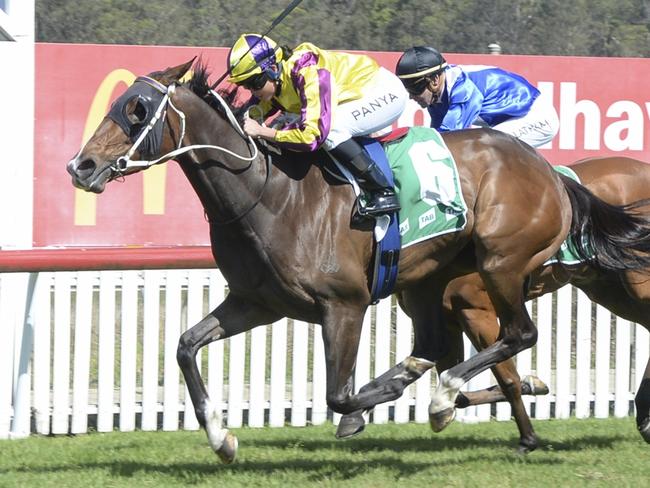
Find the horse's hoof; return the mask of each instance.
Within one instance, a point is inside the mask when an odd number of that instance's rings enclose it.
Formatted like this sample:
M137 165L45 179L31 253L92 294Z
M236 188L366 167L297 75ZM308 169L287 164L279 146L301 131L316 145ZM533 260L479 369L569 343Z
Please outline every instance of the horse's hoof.
M363 410L349 414L343 415L340 419L335 436L340 439L349 438L362 432L365 427L365 420L363 417Z
M444 429L454 420L456 413L456 408L450 407L441 411L433 413L430 412L429 417L431 427L433 431L437 433L442 431Z
M529 392L523 394L535 395L536 396L547 395L550 391L548 386L541 380L536 376L530 375L526 375L522 380L522 385L525 385L524 389L529 387Z
M650 443L650 417L644 420L638 427L638 429L643 439L648 443Z
M238 445L238 441L236 436L229 432L228 431L220 449L215 451L218 456L224 464L231 464L235 459L237 451Z
M524 455L528 454L533 451L537 449L538 445L537 440L533 440L533 441L520 442L517 449L517 454Z

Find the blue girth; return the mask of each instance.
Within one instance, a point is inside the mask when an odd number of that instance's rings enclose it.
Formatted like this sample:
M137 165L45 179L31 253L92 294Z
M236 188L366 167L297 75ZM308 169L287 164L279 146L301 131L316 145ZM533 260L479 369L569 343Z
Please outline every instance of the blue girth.
M398 264L401 245L401 237L399 231L399 212L393 212L390 216L390 223L385 236L379 243L375 242L373 260L371 295L372 303L375 303L391 294L394 287L398 272ZM362 144L372 159L377 163L392 185L394 185L393 175L389 163L382 145L372 138L354 138Z

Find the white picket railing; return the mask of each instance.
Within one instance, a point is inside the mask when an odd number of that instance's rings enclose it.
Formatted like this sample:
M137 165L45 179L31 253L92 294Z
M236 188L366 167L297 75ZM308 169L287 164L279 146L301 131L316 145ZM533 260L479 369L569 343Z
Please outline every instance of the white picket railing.
M17 437L34 432L45 434L85 433L92 427L99 431L198 429L198 424L176 362L176 349L179 335L221 302L228 288L218 270L94 271L39 273L30 314L25 313L26 298L16 282L27 279L25 274L0 274L0 438ZM528 304L539 329L538 346L518 354L517 365L520 374L536 374L552 388L549 395L525 400L535 418L628 416L634 412L632 401L649 354L650 339L646 329L615 317L601 306L594 306L583 293L569 286ZM198 358L211 398L227 412L228 427L320 424L330 418L337 422L339 417L328 412L325 397L325 368L320 326L287 319L205 347ZM387 298L366 315L355 374L355 384L361 386L410 354L412 338L410 320ZM429 397L435 380L429 372L396 401L376 407L371 422L427 422ZM509 404L499 404L494 411L488 405L458 411L460 421L506 420L510 418ZM488 371L468 383L467 389L483 388L495 383ZM26 314L31 325L23 328Z

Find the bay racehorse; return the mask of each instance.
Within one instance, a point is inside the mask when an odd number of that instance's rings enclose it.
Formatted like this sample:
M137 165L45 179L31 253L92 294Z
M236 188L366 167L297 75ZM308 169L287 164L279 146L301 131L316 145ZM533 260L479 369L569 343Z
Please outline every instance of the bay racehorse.
M238 439L222 425L221 411L211 403L194 357L202 346L286 317L321 324L326 358L326 400L332 411L347 414L395 398L391 389L368 389L353 395L352 377L363 319L370 302L369 265L373 251L371 231L350 224L356 198L350 186L335 182L322 171L329 158L324 152L296 153L260 148L244 135L226 103L216 105L217 96L209 90L205 69L199 65L188 84L179 80L193 66L191 62L138 78L116 101L91 138L66 166L76 187L100 194L107 183L157 163L176 159L199 197L209 221L212 252L230 288L225 301L180 337L177 355L199 422L205 428L211 447L225 463L234 460ZM649 220L625 209L607 205L570 180L559 176L537 152L508 135L487 129L449 133L443 137L456 162L468 211L465 229L410 246L401 252L396 287L401 303L421 333L403 370L410 375L438 359L429 345L441 343L445 334L439 320L444 289L451 279L478 270L501 322L501 340L459 366L471 366L453 377L455 385L535 344L536 330L524 306L524 283L528 275L555 254L570 231L586 257L597 251L591 265L615 270L650 266Z
M612 272L600 271L585 263L567 266L554 263L542 267L531 274L527 299L533 299L556 290L569 283L581 289L588 297L622 318L641 324L650 331L650 269L641 274L635 271ZM436 361L436 371L440 373L461 362L463 357L462 331L466 333L477 350L484 349L496 341L499 334L497 315L479 273L471 273L451 280L444 294L444 314L449 336L449 354ZM650 199L650 164L626 157L589 158L575 163L571 167L584 185L600 198L613 205L625 205ZM518 450L525 453L534 450L539 443L521 398L521 392L532 393L544 387L538 383L521 384L513 359L496 364L492 369L499 386L476 392L460 392L455 401L457 408L507 400L511 403L513 415L519 429L520 437ZM644 372L635 398L637 427L644 440L650 443L650 360ZM361 431L365 423L360 411L343 417L338 432L339 436L347 437ZM414 375L406 378L399 375L385 375L381 381L400 392L418 378ZM440 431L447 424L433 424L434 430ZM375 380L375 388L381 387L379 380Z

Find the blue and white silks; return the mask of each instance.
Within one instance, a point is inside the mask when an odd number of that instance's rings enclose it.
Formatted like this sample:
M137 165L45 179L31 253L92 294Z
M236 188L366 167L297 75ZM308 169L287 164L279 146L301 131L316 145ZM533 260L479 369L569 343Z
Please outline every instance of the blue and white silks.
M445 71L446 80L444 92L439 102L429 105L428 110L431 117L431 126L441 131L457 130L471 127L478 119L484 121L488 126L492 127L514 117L522 117L528 113L533 103L540 94L539 90L520 76L496 67L479 65L451 65Z

